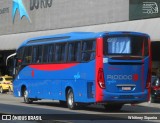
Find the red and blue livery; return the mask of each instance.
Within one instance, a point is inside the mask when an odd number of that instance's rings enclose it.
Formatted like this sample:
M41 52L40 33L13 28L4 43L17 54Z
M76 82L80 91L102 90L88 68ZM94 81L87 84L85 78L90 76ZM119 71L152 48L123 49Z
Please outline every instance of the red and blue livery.
M13 83L14 87L14 94L17 98L23 96L26 103L31 103L31 102L43 99L59 100L61 104L67 104L70 109L75 109L80 103L87 104L99 103L104 105L107 110L119 110L124 104L131 103L129 104L145 102L149 100L150 94L151 68L150 36L146 34L137 32L121 32L100 32L96 33L92 32L75 32L35 38L30 39L22 43L22 44L17 50L15 59L14 74L15 79Z

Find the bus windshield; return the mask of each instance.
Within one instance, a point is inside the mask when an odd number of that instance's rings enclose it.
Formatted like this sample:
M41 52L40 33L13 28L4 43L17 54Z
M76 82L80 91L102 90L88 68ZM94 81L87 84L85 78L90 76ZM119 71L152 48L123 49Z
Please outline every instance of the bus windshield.
M144 56L148 56L148 42L146 37L138 36L111 36L113 37L108 37L104 38L104 55L111 55L116 56L114 55L118 56L116 55L125 56L123 55L132 56L138 56L142 57Z

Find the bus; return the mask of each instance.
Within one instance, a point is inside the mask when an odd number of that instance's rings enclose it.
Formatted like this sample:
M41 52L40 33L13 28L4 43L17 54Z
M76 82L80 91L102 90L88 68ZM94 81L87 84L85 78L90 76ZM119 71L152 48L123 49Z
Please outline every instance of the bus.
M118 32L75 32L32 38L23 42L17 50L16 53L14 67L14 80L13 85L15 97L23 97L25 103L31 103L42 99L59 100L60 104L65 104L70 109L76 109L79 104L101 104L108 110L120 110L124 104L134 104L148 101L150 97L151 69L151 63L150 38L148 34L137 32L116 31Z

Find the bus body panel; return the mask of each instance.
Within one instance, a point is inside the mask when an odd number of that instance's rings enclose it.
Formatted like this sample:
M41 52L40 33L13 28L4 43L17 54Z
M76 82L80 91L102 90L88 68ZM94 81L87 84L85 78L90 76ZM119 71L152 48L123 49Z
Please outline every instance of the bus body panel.
M92 61L88 63L76 64L76 65L69 68L66 68L62 70L50 70L50 68L46 68L46 70L40 65L33 65L24 67L21 71L17 77L14 82L14 91L15 89L14 94L16 96L21 96L21 93L20 95L22 85L25 85L28 89L30 98L45 99L65 100L66 100L66 92L65 92L67 87L71 87L73 89L75 96L75 101L80 102L94 102L95 88L95 82L94 78L95 74L95 68L92 66L95 66L95 60ZM87 70L84 70L83 67L87 68ZM43 69L41 70L36 70L38 69ZM58 64L56 65L60 65L62 64Z
M111 93L106 91L102 92L104 93L104 97L103 98L104 102L111 102L115 103L113 102L120 103L125 103L123 104L132 103L130 104L134 103L132 104L137 103L146 102L148 97L148 91L147 88L144 92L134 93L135 92L131 93L126 93L128 92L124 93L113 93L113 92Z
M148 56L145 60L138 63L135 62L134 65L128 65L132 62L130 62L126 65L121 65L122 61L115 64L113 65L112 63L114 62L109 62L109 59L108 62L110 63L104 63L104 72L106 88L104 91L104 101L112 101L110 100L117 101L123 101L130 102L135 100L143 101L147 101L148 97L147 99L148 89L146 88L147 76L146 76L148 73L148 65L147 65L149 62Z
M35 99L49 99L66 101L66 96L67 92L66 92L68 88L72 88L74 95L74 102L91 103L105 103L110 102L131 103L142 102L147 101L148 96L150 92L146 87L146 82L147 84L150 68L149 66L150 62L150 54L143 59L139 60L121 60L113 59L109 56L104 56L103 51L104 46L104 42L103 38L106 36L122 35L122 36L127 34L122 32L114 32L108 33L104 32L102 33L89 33L89 36L86 37L84 36L81 37L77 35L71 40L67 39L59 41L54 41L61 43L67 42L69 44L70 42L77 41L81 40L82 38L85 40L96 39L96 47L95 54L96 52L95 58L91 60L86 62L60 63L30 64L20 66L23 68L19 72L15 79L13 83L14 85L14 96L18 97L23 96L22 91L24 85L28 91L28 97ZM26 46L47 45L51 42L41 42L28 42L33 40L38 40L36 38L24 42L21 46L28 47ZM101 73L104 73L104 81L105 87L100 87L98 75L99 75L99 70L102 70ZM133 32L131 36L135 36L150 37L147 35L142 33ZM39 40L43 39L51 37L42 37L38 39ZM150 51L150 45L148 49ZM80 44L82 45L83 40ZM129 31L127 33L129 36Z
M132 92L139 93L137 92L142 92L144 91L146 86L147 76L144 76L148 74L148 67L149 66L145 65L149 63L148 58L145 58L145 60L142 60L139 62L134 61L134 62L129 61L128 63L124 63L123 61L116 62L116 63L112 61L111 63L110 60L108 60L108 63L104 63L104 70L106 85L106 91L116 93L121 93ZM121 87L126 87L126 91L124 88ZM105 60L110 58L104 58ZM127 88L128 87L130 88ZM123 89L125 90L122 90Z
M110 56L110 55L103 57L103 62L104 78L106 87L103 91L103 101L106 102L117 102L130 103L143 102L148 101L150 93L149 88L146 88L148 81L150 82L149 78L151 69L150 66L151 62L150 49L150 40L148 35L142 35L139 33L132 33L127 32L127 34L126 34L122 32L116 33L112 32L114 33L107 34L107 36L112 37L119 37L136 36L140 36L147 39L148 40L144 41L148 43L148 56L137 57L137 56L130 57L127 53L127 52L123 54L116 54L114 57L114 54ZM140 54L144 55L144 42L142 48L142 53Z

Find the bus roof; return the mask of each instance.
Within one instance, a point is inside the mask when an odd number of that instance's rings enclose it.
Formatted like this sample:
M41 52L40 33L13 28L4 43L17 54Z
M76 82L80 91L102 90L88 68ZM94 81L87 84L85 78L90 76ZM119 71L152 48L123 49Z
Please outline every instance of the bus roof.
M88 39L93 39L107 35L124 35L122 34L130 35L134 35L145 36L149 37L149 35L144 33L137 32L133 32L119 31L115 31L111 32L72 32L63 34L51 35L47 36L43 36L32 38L29 39L25 41L21 44L19 48L25 46L29 46L41 44L48 44L52 42L58 43L59 42L65 42L69 40L70 41L76 41Z

